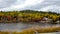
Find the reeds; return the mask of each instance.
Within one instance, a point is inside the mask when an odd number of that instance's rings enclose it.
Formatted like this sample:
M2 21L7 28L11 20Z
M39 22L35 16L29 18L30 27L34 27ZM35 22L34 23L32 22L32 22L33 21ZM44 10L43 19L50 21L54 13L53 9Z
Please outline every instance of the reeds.
M60 27L57 27L53 26L51 27L47 27L43 28L39 27L31 28L25 29L20 32L2 32L4 31L1 32L0 30L0 34L35 34L36 32L41 33L49 33L56 32L60 32Z

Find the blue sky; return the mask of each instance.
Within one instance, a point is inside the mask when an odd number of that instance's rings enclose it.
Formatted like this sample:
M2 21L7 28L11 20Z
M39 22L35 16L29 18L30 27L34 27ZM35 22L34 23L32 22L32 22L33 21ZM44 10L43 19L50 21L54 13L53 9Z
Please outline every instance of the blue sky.
M0 0L0 11L3 10L1 11L6 11L19 10L24 10L28 9L33 10L37 10L41 11L39 10L44 11L54 11L59 13L60 11L60 0Z

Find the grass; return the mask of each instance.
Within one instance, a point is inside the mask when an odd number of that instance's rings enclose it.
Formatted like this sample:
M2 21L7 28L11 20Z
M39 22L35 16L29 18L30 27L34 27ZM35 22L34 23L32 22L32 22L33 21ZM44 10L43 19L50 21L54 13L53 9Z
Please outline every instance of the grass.
M60 27L47 27L43 28L39 27L35 29L33 28L29 28L24 30L20 32L1 32L0 30L0 34L11 34L9 33L14 34L35 34L35 30L36 31L39 33L48 33L57 32L55 31L60 30Z

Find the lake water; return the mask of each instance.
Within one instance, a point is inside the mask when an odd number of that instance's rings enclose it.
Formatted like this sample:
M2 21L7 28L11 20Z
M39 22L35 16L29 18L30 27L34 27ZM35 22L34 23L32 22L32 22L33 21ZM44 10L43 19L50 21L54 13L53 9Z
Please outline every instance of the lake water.
M41 27L48 26L58 26L56 27L60 26L60 25L57 24L57 25L45 24L36 23L32 24L22 23L7 23L3 24L5 23L0 23L0 31L20 31L24 29L33 27L34 26L43 26Z

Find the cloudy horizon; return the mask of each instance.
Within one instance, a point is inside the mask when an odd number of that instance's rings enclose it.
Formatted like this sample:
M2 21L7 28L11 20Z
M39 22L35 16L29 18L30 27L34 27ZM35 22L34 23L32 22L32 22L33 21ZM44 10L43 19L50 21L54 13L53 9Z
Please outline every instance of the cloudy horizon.
M33 10L46 11L53 11L59 13L60 13L60 0L0 0L0 11L7 11L20 10L24 10L28 9Z

